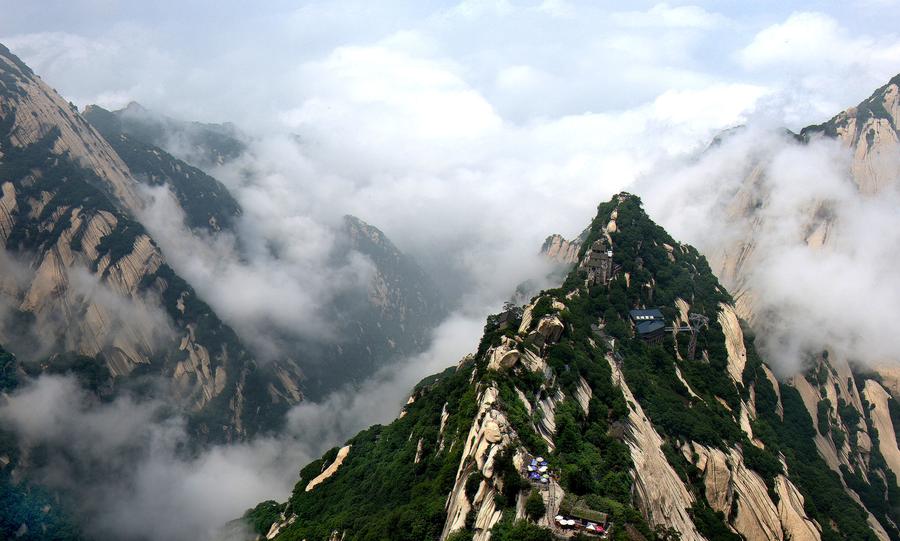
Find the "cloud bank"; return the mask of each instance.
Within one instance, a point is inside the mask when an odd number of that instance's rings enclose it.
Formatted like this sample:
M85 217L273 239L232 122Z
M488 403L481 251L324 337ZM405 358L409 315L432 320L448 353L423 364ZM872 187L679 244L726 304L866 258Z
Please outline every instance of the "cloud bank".
M636 185L652 215L677 238L693 244L710 257L714 271L724 271L726 284L736 292L750 291L758 340L767 359L783 375L790 375L803 368L808 357L827 348L845 358L870 366L900 362L900 341L888 322L900 299L896 273L900 260L896 247L900 241L900 219L896 211L900 202L897 179L875 196L861 194L850 175L851 152L836 141L819 139L802 146L779 132L761 125L736 132L692 162L648 177ZM725 267L716 268L725 253L732 264L748 245L737 280Z
M215 447L193 454L183 419L171 412L165 401L124 395L111 402L101 402L80 387L74 377L43 375L21 388L0 405L0 420L27 447L41 446L47 456L29 471L40 483L69 495L88 534L101 538L175 541L220 538L222 526L258 503L268 499L284 500L290 494L300 468L332 446L340 445L357 432L373 424L390 422L399 412L406 395L419 380L452 365L476 344L484 322L479 315L456 313L437 329L430 350L403 361L397 369L381 370L362 385L344 388L319 403L303 403L289 412L285 432L248 442Z

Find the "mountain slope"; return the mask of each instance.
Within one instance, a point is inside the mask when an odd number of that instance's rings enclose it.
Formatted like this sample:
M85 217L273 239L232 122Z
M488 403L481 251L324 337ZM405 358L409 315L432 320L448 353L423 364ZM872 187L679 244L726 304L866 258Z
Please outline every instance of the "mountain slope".
M842 235L848 226L848 214L854 215L883 196L887 199L900 183L900 76L896 76L857 106L840 113L827 122L802 129L798 138L784 138L776 148L752 148L745 160L742 179L734 193L726 193L717 206L723 211L710 217L712 224L718 220L734 232L726 241L707 247L706 252L721 281L736 295L739 314L763 333L782 323L766 299L759 299L758 283L773 260L768 239L779 239L786 244L794 243L815 253L839 254L848 249L847 237ZM898 416L888 420L890 409L900 410L900 398L881 374L854 367L851 363L853 352L837 352L826 338L805 363L805 373L794 376L789 383L801 393L803 405L814 422L816 451L840 477L849 496L864 504L889 535L896 539L900 473L897 443L889 434L896 432ZM849 154L843 178L853 194L843 196L807 197L799 213L789 217L800 225L795 229L780 222L784 203L771 193L776 189L768 175L777 150L800 148L820 140L833 140ZM849 246L862 243L864 232L856 232ZM897 359L879 359L889 367ZM840 317L825 312L818 317ZM858 205L854 206L850 200L857 195ZM832 287L841 288L840 279Z
M9 256L0 258L6 272L0 285L11 315L2 319L0 341L27 362L38 362L49 356L68 353L92 357L107 367L115 383L147 375L163 376L198 422L198 431L216 439L242 438L277 426L284 410L307 394L316 398L352 381L361 381L385 364L425 348L432 328L447 313L437 289L411 259L403 254L377 229L355 218L347 218L336 234L335 265L361 255L372 264L372 278L368 291L350 291L326 308L337 327L337 339L325 341L285 336L285 351L296 352L260 368L241 339L171 266L158 243L139 221L141 184L170 188L183 211L190 234L214 236L224 231L233 234L242 209L222 183L144 140L148 133L188 124L169 119L156 130L138 130L125 112L111 113L95 106L85 112L97 130L65 102L5 48L0 71L2 76L0 149L1 159L0 237ZM250 423L243 417L253 411Z
M545 291L523 310L489 318L478 352L443 373L419 383L396 422L367 430L301 470L300 479L288 503L263 503L244 518L269 539L549 539L554 515L579 506L610 514L613 539L666 538L674 530L684 539L833 539L878 539L867 524L867 513L844 492L839 478L815 452L814 425L795 388L780 384L754 351L753 337L742 328L727 293L719 285L702 256L694 248L678 243L645 216L638 198L624 193L601 205L578 257L588 265L592 258L588 245L613 250L614 275L606 284L589 278L590 266L573 269L560 289ZM629 321L630 308L659 307L668 326L689 330L662 333L659 347L638 338ZM532 484L524 478L524 466L535 456L547 457L552 475L547 485ZM531 491L544 501L544 510L530 514L536 526L522 523Z
M23 148L38 144L47 147L56 155L66 154L79 166L92 172L95 185L102 188L124 210L131 212L140 207L140 200L128 178L127 168L110 147L89 124L74 111L74 107L66 102L5 47L0 44L0 88L2 92L0 107L3 115L0 130L11 147Z
M157 146L137 136L131 134L121 116L96 106L90 106L85 109L83 116L110 144L127 165L131 172L137 180L149 186L168 186L175 195L184 211L187 224L190 228L215 232L223 229L231 229L242 210L223 184L196 167L177 159Z
M193 418L197 434L210 439L233 439L272 424L287 404L279 396L257 391L267 384L249 384L268 377L260 373L240 340L168 265L165 256L135 217L142 204L134 174L96 130L5 48L0 51L0 206L0 240L2 244L4 328L0 330L0 342L31 364L62 354L86 355L107 368L115 383L132 374L162 375L170 382L174 394Z
M851 162L846 173L860 193L875 197L879 192L896 188L900 180L900 74L857 106L849 108L824 123L803 128L798 138L801 143L808 143L818 138L834 139L851 152ZM765 186L765 169L772 152L760 149L749 163L739 190L721 204L727 209L724 218L744 225L744 232L732 242L708 254L712 265L723 283L739 298L742 317L752 321L755 314L753 292L747 280L759 263L756 257L756 239L762 235L768 225L764 220L766 206L772 205ZM813 247L829 245L835 223L836 214L834 206L840 202L823 200L811 203L801 219L805 221L804 242ZM783 147L796 143L794 138L784 138Z
M123 134L132 139L154 147L161 148L183 160L205 170L227 163L239 157L247 148L242 136L233 124L212 124L174 119L147 109L135 102L131 102L125 108L111 112L106 111L102 119L92 117L91 113L101 109L95 105L88 106L85 110L85 117L104 135L111 131Z
M719 279L735 297L737 314L773 342L790 342L793 334L802 334L806 320L843 322L840 304L822 312L797 314L788 295L774 286L773 298L760 298L769 287L787 280L771 270L790 268L784 264L800 253L825 255L824 261L861 256L853 249L859 244L863 251L869 231L859 229L860 223L851 219L889 199L900 182L900 76L896 76L857 106L840 113L827 122L802 129L799 135L750 133L747 128L729 130L717 137L701 157L706 162L689 171L694 177L716 179L702 185L705 194L696 193L697 187L686 181L677 196L664 202L676 214L693 211L694 198L714 201L709 209L704 208L704 218L718 234L702 235L707 240L702 249ZM871 511L870 523L884 538L896 531L898 508L898 448L894 437L900 416L888 420L890 411L900 411L900 396L895 385L896 359L879 358L874 372L851 363L853 355L868 344L858 342L848 352L845 337L831 336L795 355L794 364L802 367L804 373L791 376L789 384L801 394L803 407L814 423L815 452L837 473L848 495ZM542 252L552 258L571 253L581 244L551 237ZM808 193L796 187L809 171L822 171L824 189ZM856 273L848 270L828 283L828 288L839 292ZM822 155L834 160L840 179L828 185L830 164L823 166ZM677 184L677 175L664 179L667 184ZM784 176L785 167L798 168L791 175ZM801 283L790 289L803 292ZM879 278L869 278L873 284L881 283ZM836 341L845 345L839 352Z
M371 262L373 270L367 292L352 290L340 296L328 308L328 319L336 324L336 339L327 341L300 338L287 334L277 337L283 351L303 353L284 361L277 371L288 384L284 387L290 400L296 400L302 393L314 400L349 382L362 381L384 365L424 349L434 327L447 312L436 287L414 261L399 250L381 231L357 218L348 216L336 231L337 247L331 257L335 265L348 263L353 256L361 254ZM127 109L113 113L96 106L88 106L84 115L107 139L139 181L150 186L165 186L173 192L184 212L186 224L197 233L238 232L233 229L242 212L239 204L219 181L193 166L178 159L148 141L165 141L191 128L189 133L198 133L196 123L181 122L154 114L133 104Z
M0 384L0 400L42 374L70 374L97 401L111 401L123 395L163 397L169 414L187 419L188 452L210 443L244 440L281 426L287 408L301 400L305 389L322 395L352 379L363 379L389 360L424 349L432 327L446 313L440 297L426 275L376 228L348 216L341 231L337 258L364 257L373 267L371 289L330 308L343 324L347 341L295 348L297 358L275 359L261 366L239 336L170 264L163 249L140 222L143 184L170 188L184 211L189 233L205 239L232 232L242 210L221 183L194 167L110 124L109 113L93 107L89 115L97 130L5 48L0 50L0 246ZM77 450L37 447L0 426L0 537L75 539L86 517L69 513L65 504L73 494L52 493L31 481L31 470L40 469L40 457L49 451L77 455ZM317 358L315 348L336 347L340 352L325 351ZM331 378L316 377L318 366Z
M859 104L840 113L825 123L804 128L800 133L801 139L808 141L817 136L836 138L844 145L853 150L853 160L851 168L852 177L862 193L873 194L896 185L900 168L900 155L897 150L900 145L900 80L899 73L885 85L875 91L870 97Z

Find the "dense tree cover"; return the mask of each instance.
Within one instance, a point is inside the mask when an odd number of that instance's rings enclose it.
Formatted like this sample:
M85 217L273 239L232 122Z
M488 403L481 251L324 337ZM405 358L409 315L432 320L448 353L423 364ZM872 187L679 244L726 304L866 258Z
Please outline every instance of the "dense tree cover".
M123 220L116 224L115 229L108 234L102 237L96 248L98 253L98 258L94 263L94 270L102 257L106 255L109 255L109 266L115 265L120 260L124 257L132 253L136 241L138 237L146 233L145 229L140 223L127 220Z
M632 270L630 287L612 282L609 298L611 307L623 322L628 308L643 306L661 306L668 320L674 317L674 300L681 297L691 305L691 311L705 314L710 320L709 328L698 333L697 350L706 352L705 358L689 359L684 342L667 337L661 347L650 347L623 334L619 351L624 357L623 372L633 391L660 432L675 441L691 440L714 446L739 444L743 451L745 464L763 477L774 500L774 477L785 472L777 456L783 451L791 475L805 496L809 514L820 522L831 520L823 529L823 539L870 539L874 535L866 524L864 511L854 503L842 488L838 477L819 457L813 442L814 427L795 389L782 386L785 415L783 423L775 413L774 390L761 371L761 361L752 344L752 334L748 332L748 361L744 385L754 384L760 418L754 425L754 433L764 441L766 449L760 449L750 443L738 426L732 413L738 411L741 396L748 394L747 386L733 384L728 375L724 335L716 319L719 303L732 301L717 283L704 258L691 247L679 245L641 211L638 198L629 198L618 205L618 231L611 235L616 248L615 259L625 272ZM723 538L724 533L709 508L702 503L693 510L698 527L708 538ZM854 408L839 404L840 419L846 424L860 421ZM683 376L703 401L691 397L674 373L676 355ZM685 480L696 482L698 473L686 467ZM836 427L832 432L842 437L844 432ZM673 247L671 259L664 244ZM730 411L720 404L718 398L728 404ZM847 435L855 441L855 428ZM672 452L669 456L671 463L678 460ZM613 314L605 309L604 318Z
M821 525L823 541L846 540L875 540L875 535L867 525L865 512L846 492L837 473L831 470L820 456L814 442L816 428L802 401L799 392L790 385L781 385L780 392L784 415L783 421L776 412L778 397L773 386L762 370L762 361L755 349L753 336L748 336L745 340L748 352L748 360L744 374L744 381L755 386L758 418L753 424L754 434L763 441L770 452L783 454L790 477L803 496L806 513Z
M536 400L554 394L554 388L548 388L542 374L519 368L510 372L487 374L483 380L492 381L499 387L502 406L522 443L531 454L550 456L551 467L559 473L562 486L569 492L582 496L592 496L596 510L609 512L619 524L631 523L651 537L651 532L631 503L631 458L627 447L623 441L621 428L628 412L622 393L613 383L609 366L604 358L605 350L599 340L592 339L590 324L598 318L597 299L604 297L598 289L592 296L581 296L566 300L566 310L560 315L566 327L559 342L546 348L544 355L555 376L555 383L569 397L574 396L580 378L584 378L593 393L587 416L574 400L568 398L556 406L555 415L556 431L554 438L556 449L550 454L546 443L535 429L536 418L529 416L515 389ZM548 314L551 296L563 297L562 290L546 291L536 304L532 314ZM515 501L505 494L508 504Z
M252 509L248 510L244 515L247 523L253 532L262 535L266 535L274 523L280 520L283 505L271 500L262 502Z
M754 425L754 432L766 442L765 450L751 444L738 426L733 412L739 411L741 397L747 398L748 388L732 382L727 371L727 355L723 331L716 320L719 304L732 302L711 273L705 259L692 248L678 244L644 214L636 197L602 204L582 252L603 233L601 228L617 205L617 231L612 234L615 262L630 279L628 283L618 277L607 287L590 288L590 314L583 317L602 318L606 332L616 340L626 380L658 430L670 441L695 441L714 446L739 445L743 450L745 464L763 477L775 502L774 477L785 472L777 456L784 451L791 476L804 493L808 512L821 523L838 514L823 530L824 539L869 539L873 534L866 524L864 511L849 498L837 477L818 456L813 442L814 428L795 390L787 388L784 409L792 409L783 422L774 414L774 391L765 377L759 378L754 370L761 370L761 361L752 346L752 336L748 331L750 363L744 381L757 387L757 407L766 411ZM669 322L675 317L674 300L681 297L691 305L691 311L708 315L711 324L697 335L697 351L706 353L691 360L687 353L687 334L666 338L661 346L650 346L633 338L626 314L631 308L660 306ZM691 511L701 532L709 539L734 539L721 514L713 512L701 497ZM669 445L665 447L667 458L699 497L703 495L700 473ZM557 412L558 443L563 454L574 432L568 429L572 408L562 407ZM574 270L561 290L546 292L558 295L580 286L585 276ZM570 343L556 346L564 350L556 364L568 369L570 360L576 357ZM859 420L850 406L839 407L842 422L855 424ZM692 397L675 373L676 359L683 376L700 398ZM575 492L584 489L578 475L570 477L567 488ZM860 486L860 492L874 496L881 484ZM578 312L581 296L567 302L569 313ZM889 513L883 503L873 508ZM615 492L605 487L605 495ZM550 351L551 364L556 356Z
M231 228L242 211L239 205L224 185L199 169L175 158L162 149L143 142L129 135L102 132L109 143L126 164L137 179L151 186L168 185L185 211L184 221L190 228L214 231Z
M549 380L520 366L503 372L487 371L487 351L505 336L514 337L519 322L490 317L474 360L462 370L451 369L416 390L422 394L410 408L407 416L385 427L373 427L350 442L355 446L337 474L308 494L304 485L333 460L335 450L303 469L297 490L283 511L299 515L285 539L323 539L333 531L346 531L349 539L434 539L445 522L444 507L458 464L461 444L435 454L436 428L444 397L449 397L450 434L462 435L474 415L475 388L489 383L499 388L499 402L521 443L530 453L546 456L566 492L578 496L593 509L609 513L615 525L612 539L624 539L637 531L648 539L669 539L678 532L652 530L632 504L631 455L624 441L629 406L613 380L607 357L609 338L615 339L615 354L633 393L666 441L662 451L697 499L690 511L700 532L710 540L732 541L739 538L725 525L729 517L713 511L705 500L702 473L676 449L683 442L696 441L710 446L742 448L746 465L762 476L774 498L774 477L785 472L777 456L783 452L790 473L805 496L808 513L825 526L824 539L869 539L870 534L860 507L850 502L837 477L818 457L812 439L815 430L795 390L784 389L785 421L775 415L774 390L764 376L748 331L748 361L744 381L756 385L760 417L752 428L767 446L762 450L751 444L737 423L736 414L750 390L730 380L724 333L716 318L720 304L732 301L713 277L705 260L692 248L678 244L642 212L638 198L626 197L600 206L586 245L599 236L612 210L618 205L618 230L613 234L614 260L622 271L608 286L585 287L583 274L573 269L561 288L542 292L531 313L535 320L554 311L550 299L564 300L566 307L559 315L565 327L559 343L541 346L527 339L518 346L542 354L553 373ZM691 311L707 315L710 324L697 333L697 355L690 359L686 333L652 347L633 337L627 311L637 307L660 306L669 322L675 318L674 301L680 297L691 305ZM525 497L530 518L542 512L529 484L517 473L508 451L496 455L494 473L504 487L494 500L506 512L492 532L496 539L550 539L550 532L513 519L510 513L519 497ZM567 397L555 406L555 447L552 452L538 430L537 402L556 395L557 388ZM582 378L593 391L587 412L572 398ZM466 477L465 492L471 499L483 479L478 473ZM426 458L416 465L410 461L422 433ZM452 539L470 539L470 529L455 533ZM697 396L693 396L675 372L675 365ZM531 415L519 395L531 402ZM430 471L426 481L416 474ZM468 383L474 369L478 380ZM591 327L602 322L602 331Z
M841 467L842 475L846 483L858 494L865 505L876 517L884 517L891 520L879 520L883 523L887 523L886 529L893 539L900 539L900 530L896 526L896 517L900 516L900 490L895 473L888 466L880 449L880 435L868 416L862 419L856 409L840 400L839 405L839 416L846 425L853 424L851 439L852 450L857 451L856 424L859 420L864 420L871 442L869 453L869 472L868 476L858 468L850 469L845 466ZM872 405L867 402L865 395L860 394L864 411L871 409ZM864 375L858 375L859 385L864 385ZM878 469L883 472L883 477L872 472ZM889 404L898 402L895 400L888 400Z
M476 403L475 388L468 383L475 365L471 364L461 369L449 371L418 389L415 402L406 408L407 414L386 426L373 426L348 441L351 449L337 473L309 492L304 491L308 482L335 459L336 448L301 470L300 480L283 511L298 515L295 523L286 527L280 539L326 539L334 530L346 531L348 539L384 539L417 541L438 538L444 524L446 498L454 483L465 437L475 413ZM439 434L440 418L445 402L450 413L443 435ZM247 518L267 528L269 524L258 520L264 511L258 508L248 513ZM419 463L413 461L421 438L422 452Z
M600 237L613 209L617 212L617 230L611 234L614 250L614 262L621 267L620 274L606 287L594 286L590 293L594 321L602 319L607 333L618 341L617 349L623 360L622 369L632 391L659 430L671 438L717 446L747 441L731 414L740 408L740 392L728 375L724 333L716 318L720 304L732 301L713 275L704 257L692 247L679 244L645 214L638 197L629 196L600 205L586 245ZM707 315L710 325L698 332L695 359L690 359L688 352L689 333L680 333L677 340L667 335L662 346L652 346L633 338L628 319L629 309L659 306L670 323L676 316L675 301L678 297L689 303L692 312ZM564 291L579 286L583 277L574 271L565 282ZM675 373L676 365L699 398L693 397ZM725 402L731 410L726 409L719 399Z
M236 128L230 124L214 124L176 120L147 110L132 101L125 109L112 112L95 105L87 107L82 115L108 139L120 135L125 135L134 140L152 147L166 147L172 145L190 157L189 161L202 168L218 165L239 157L246 148Z
M20 381L19 366L15 357L0 345L0 392L8 393L17 387Z
M525 510L526 516L532 520L538 520L546 514L546 506L538 490L532 489L525 502Z
M491 539L498 541L553 541L554 537L548 529L535 525L524 520L514 521L508 514L493 528Z

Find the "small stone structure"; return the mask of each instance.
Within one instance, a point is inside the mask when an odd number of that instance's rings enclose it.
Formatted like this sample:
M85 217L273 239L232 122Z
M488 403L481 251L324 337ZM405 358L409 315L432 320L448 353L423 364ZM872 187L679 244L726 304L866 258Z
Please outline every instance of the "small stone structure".
M588 274L588 286L601 285L606 285L612 277L614 273L613 260L613 252L609 246L608 248L605 237L595 241L585 256L581 264L581 268L585 269Z

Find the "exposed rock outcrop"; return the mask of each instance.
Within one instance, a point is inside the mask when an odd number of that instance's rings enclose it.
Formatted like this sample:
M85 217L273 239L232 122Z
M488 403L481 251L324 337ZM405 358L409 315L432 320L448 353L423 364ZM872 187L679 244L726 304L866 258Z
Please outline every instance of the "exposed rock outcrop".
M749 541L788 540L794 541L803 540L817 541L822 538L817 525L807 517L803 507L803 498L791 481L782 475L776 476L775 491L778 496L778 503L773 502L763 479L745 465L741 451L735 447L726 452L719 449L707 447L694 442L691 446L685 445L682 450L688 460L692 460L703 473L705 495L710 507L728 517L732 517L729 522L733 529Z
M878 432L879 451L890 469L895 475L896 479L900 480L900 450L898 450L896 432L890 414L889 401L894 398L878 383L872 380L866 380L864 390L866 401L871 405L870 416L874 429Z
M317 476L308 483L305 489L308 493L310 491L333 475L337 471L348 455L351 449L350 445L340 448L334 460Z
M106 191L127 211L133 213L143 205L129 174L127 167L104 139L64 100L4 47L0 44L0 72L6 73L10 78L0 85L0 109L4 117L14 115L9 134L11 144L21 147L36 143L57 129L59 135L53 144L52 151L59 155L66 153L81 165L92 170L104 184Z
M492 350L488 367L489 370L503 370L512 368L519 360L521 354L518 350L514 349L514 344L507 340L499 346Z
M463 527L468 513L474 508L476 513L474 541L487 541L490 537L490 530L500 518L502 512L496 508L493 497L494 489L488 481L493 478L493 461L497 453L511 443L514 434L504 413L495 406L500 392L494 387L488 387L481 392L478 409L469 431L457 471L456 481L447 501L447 517L441 537L442 541L451 533ZM467 481L470 474L479 471L484 478L472 502L468 501L465 491Z
M607 360L612 371L613 382L619 385L629 405L629 426L626 441L629 447L634 465L634 484L635 498L646 519L652 524L672 527L680 533L684 541L703 541L704 537L699 533L688 510L694 503L694 499L665 457L661 449L663 441L630 390L612 356L607 354Z
M568 241L558 234L553 234L546 238L540 252L550 260L562 264L573 264L578 262L578 253L580 249L580 244L577 240L572 242Z
M728 373L737 384L743 382L743 373L746 363L747 354L742 332L736 311L732 306L721 304L718 317L718 321L722 328L726 338L725 344L728 355Z

